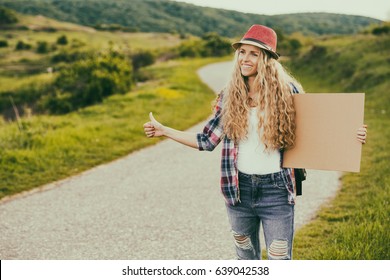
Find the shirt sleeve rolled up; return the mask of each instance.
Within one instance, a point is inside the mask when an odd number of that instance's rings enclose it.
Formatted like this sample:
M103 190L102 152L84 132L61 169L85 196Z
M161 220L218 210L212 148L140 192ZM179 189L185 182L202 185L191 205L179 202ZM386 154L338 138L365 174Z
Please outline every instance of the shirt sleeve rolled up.
M205 126L202 132L197 134L197 139L198 149L201 151L213 151L216 146L220 143L223 136L223 131L221 119L221 115L222 95L220 95L217 101L217 104L215 110L215 114L212 119L209 120Z

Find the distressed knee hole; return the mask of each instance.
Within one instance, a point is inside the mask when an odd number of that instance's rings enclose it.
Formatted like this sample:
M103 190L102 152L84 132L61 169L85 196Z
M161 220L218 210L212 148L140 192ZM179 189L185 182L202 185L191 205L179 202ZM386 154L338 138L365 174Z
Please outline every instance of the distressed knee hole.
M235 244L237 247L246 250L253 250L253 246L251 240L249 236L241 235L234 232L233 233Z
M288 244L287 240L273 240L268 250L268 255L273 259L287 259L288 257Z

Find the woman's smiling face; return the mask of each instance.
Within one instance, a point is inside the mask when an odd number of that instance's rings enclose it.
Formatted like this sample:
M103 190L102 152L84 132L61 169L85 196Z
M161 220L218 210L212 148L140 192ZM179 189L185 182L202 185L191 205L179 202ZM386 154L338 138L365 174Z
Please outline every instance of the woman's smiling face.
M246 77L253 77L257 75L257 68L261 49L255 46L244 44L242 44L239 49L238 63L239 63L241 70L241 74Z

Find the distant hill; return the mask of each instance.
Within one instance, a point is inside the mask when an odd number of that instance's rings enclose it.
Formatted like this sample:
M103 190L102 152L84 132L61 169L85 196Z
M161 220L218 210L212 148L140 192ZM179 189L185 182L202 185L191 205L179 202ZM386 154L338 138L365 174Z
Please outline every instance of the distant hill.
M300 32L306 35L339 34L354 34L371 24L381 22L369 17L322 13L309 13L276 15L272 16L244 13L220 9L201 7L190 4L164 0L28 0L0 0L0 5L7 7L22 13L35 15L39 14L55 19L94 27L112 25L125 27L129 31L154 32L176 32L182 34L191 34L200 36L207 32L216 32L223 36L230 37L240 36L249 26L255 23L267 25L286 33Z

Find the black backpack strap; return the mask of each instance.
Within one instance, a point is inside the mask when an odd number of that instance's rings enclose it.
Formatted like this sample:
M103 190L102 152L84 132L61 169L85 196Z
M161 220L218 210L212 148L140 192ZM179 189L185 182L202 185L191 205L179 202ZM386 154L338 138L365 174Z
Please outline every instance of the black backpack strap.
M302 195L302 181L306 180L306 171L307 170L303 169L294 168L294 174L296 185L296 195Z

